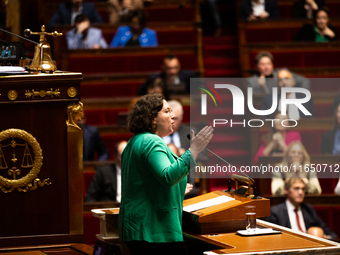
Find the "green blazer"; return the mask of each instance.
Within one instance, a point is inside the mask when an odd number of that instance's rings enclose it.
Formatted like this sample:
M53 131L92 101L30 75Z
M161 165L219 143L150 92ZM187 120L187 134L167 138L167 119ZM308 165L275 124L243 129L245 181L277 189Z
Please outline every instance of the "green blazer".
M185 190L187 182L187 176L190 170L190 162L194 168L196 163L188 149L181 157L177 157L168 147L158 135L145 132L146 133L135 134L128 142L122 154L122 197L119 216L119 235L121 241L144 241L157 243L164 242L174 242L183 241L182 228L182 210Z

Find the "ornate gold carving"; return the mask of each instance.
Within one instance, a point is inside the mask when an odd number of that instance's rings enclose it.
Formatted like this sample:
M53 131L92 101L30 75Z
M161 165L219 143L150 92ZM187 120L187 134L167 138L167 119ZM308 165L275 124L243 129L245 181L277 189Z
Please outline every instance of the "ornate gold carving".
M32 135L27 132L23 130L17 129L8 129L0 132L0 188L4 193L9 193L16 189L21 192L25 192L29 190L34 190L38 188L38 186L42 187L45 185L50 185L49 178L42 181L38 178L36 178L41 168L43 159L42 152L40 145L36 139ZM31 168L28 174L18 179L17 177L21 175L23 170L21 170L16 167L16 163L18 160L16 152L17 147L25 147L21 164L21 168ZM6 161L6 156L10 155L8 154L9 149L12 156L10 160L13 168L9 169L8 165ZM1 175L2 170L8 169L7 174L13 178L11 179L6 178ZM32 158L30 150L28 144L32 147L34 154L34 161ZM6 148L7 147L9 148L6 155L1 148ZM11 139L10 143L4 144L5 139ZM23 144L18 141L20 139L26 142Z
M43 90L39 91L35 91L33 88L32 91L26 90L25 93L26 98L28 98L32 97L34 99L35 96L39 96L43 98L43 97L48 96L50 96L52 99L55 95L55 97L60 97L60 93L59 89L53 90L52 87L50 91L45 91Z
M17 91L15 90L10 90L8 93L8 98L13 101L13 100L17 99L18 95Z
M83 103L80 102L78 103L69 104L67 108L67 113L68 119L66 122L67 126L72 126L77 128L81 130L81 129L77 124L78 121L80 121L83 115Z
M67 92L68 96L72 98L76 96L77 94L77 89L75 87L71 87L69 88L68 88Z

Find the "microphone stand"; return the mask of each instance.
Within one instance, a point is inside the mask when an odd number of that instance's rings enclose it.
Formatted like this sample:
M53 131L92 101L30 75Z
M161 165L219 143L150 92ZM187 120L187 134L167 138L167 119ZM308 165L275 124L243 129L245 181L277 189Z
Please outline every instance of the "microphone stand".
M243 175L251 181L253 185L254 197L251 199L261 199L260 195L259 197L258 195L256 186L252 178L251 178L247 175L238 169L234 166L232 165L227 161L217 155L210 150L206 148L204 149L206 150L221 160L225 163L229 165L230 167L234 167L237 171ZM187 136L190 141L190 134L187 135ZM210 158L209 156L208 158ZM228 176L229 178L229 175ZM228 187L229 189L229 186Z

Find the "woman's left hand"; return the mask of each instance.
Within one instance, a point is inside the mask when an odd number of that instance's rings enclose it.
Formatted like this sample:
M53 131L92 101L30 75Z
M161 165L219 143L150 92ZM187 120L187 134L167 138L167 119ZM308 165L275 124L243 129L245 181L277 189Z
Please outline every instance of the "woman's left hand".
M189 183L187 183L186 187L185 194L189 193L193 188L193 185Z

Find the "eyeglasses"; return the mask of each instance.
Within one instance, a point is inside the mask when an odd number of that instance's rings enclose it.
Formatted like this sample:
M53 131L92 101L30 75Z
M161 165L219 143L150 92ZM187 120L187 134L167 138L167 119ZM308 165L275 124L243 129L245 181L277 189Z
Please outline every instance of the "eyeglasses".
M168 108L162 113L165 113L169 115L170 117L171 115L173 112L174 111L170 108ZM163 112L161 111L157 113Z

